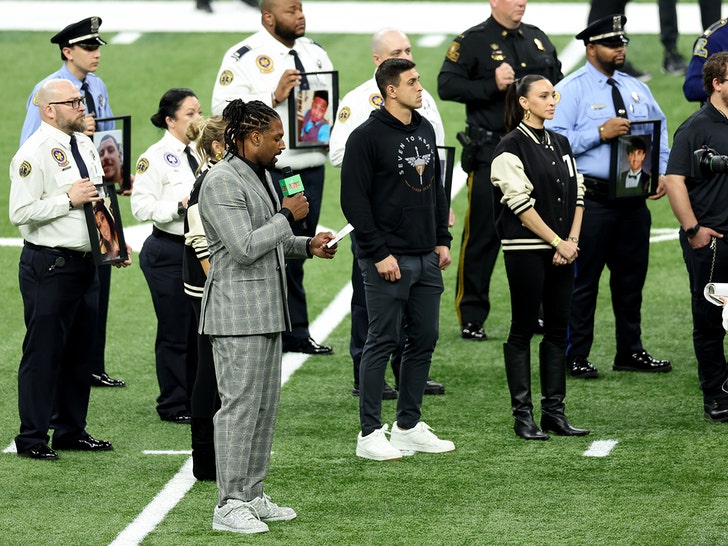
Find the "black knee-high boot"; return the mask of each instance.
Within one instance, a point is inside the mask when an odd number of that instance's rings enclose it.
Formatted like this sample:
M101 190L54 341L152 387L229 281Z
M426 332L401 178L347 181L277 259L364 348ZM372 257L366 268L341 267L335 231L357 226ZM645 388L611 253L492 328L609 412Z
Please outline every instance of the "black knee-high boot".
M516 435L527 440L549 440L548 435L540 431L533 418L533 407L531 399L530 351L519 349L505 342L503 346L507 380L510 392L513 416L515 421L514 428Z
M566 362L564 349L550 342L542 341L539 347L541 388L542 392L542 410L541 427L544 431L548 431L561 436L583 436L589 434L589 430L574 428L569 422L564 413L564 402L566 387Z
M216 481L216 467L214 443L214 427L212 418L197 418L193 417L191 423L192 452L193 464L193 474L195 478L201 481Z

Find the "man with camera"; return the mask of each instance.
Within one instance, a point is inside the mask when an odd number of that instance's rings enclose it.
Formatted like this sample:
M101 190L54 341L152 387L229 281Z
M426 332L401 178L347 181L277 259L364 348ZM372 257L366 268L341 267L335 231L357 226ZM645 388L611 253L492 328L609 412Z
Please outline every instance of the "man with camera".
M687 119L676 131L666 173L665 183L672 210L681 224L680 241L689 276L692 304L694 349L698 363L698 374L704 400L704 418L717 422L728 422L728 393L723 389L728 373L723 343L725 332L721 323L721 309L704 300L703 289L708 282L728 282L728 248L722 236L728 231L728 156L728 83L725 75L728 71L728 52L719 52L711 56L702 68L703 84L708 96L706 104Z

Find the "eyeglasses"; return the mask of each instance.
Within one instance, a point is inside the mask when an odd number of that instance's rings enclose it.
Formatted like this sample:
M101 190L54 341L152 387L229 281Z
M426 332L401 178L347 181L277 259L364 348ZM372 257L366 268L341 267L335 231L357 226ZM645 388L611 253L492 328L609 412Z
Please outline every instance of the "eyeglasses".
M80 97L82 98L78 98L65 101L51 102L47 104L56 105L60 104L67 105L74 109L79 109L80 105L86 105L86 101L85 97Z

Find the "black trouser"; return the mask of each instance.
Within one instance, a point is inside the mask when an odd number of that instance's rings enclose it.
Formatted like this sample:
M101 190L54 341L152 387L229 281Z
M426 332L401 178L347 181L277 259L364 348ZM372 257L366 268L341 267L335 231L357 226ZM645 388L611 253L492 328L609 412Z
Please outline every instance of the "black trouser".
M567 354L571 357L589 356L594 336L594 322L600 278L605 266L610 270L611 299L615 318L617 353L627 355L642 350L641 335L641 314L642 292L647 273L649 256L649 237L651 218L649 210L642 199L607 203L586 198L579 246L580 250L576 263L575 282L569 322Z
M212 418L220 406L220 400L218 392L215 372L212 346L209 337L205 334L197 334L197 354L198 358L197 369L191 396L191 413L193 418ZM190 297L196 320L196 324L199 324L201 309L201 298Z
M722 326L722 308L712 304L705 299L703 291L708 282L728 282L728 243L723 239L715 239L714 249L711 245L695 250L691 248L685 234L680 231L680 242L689 278L693 323L693 342L698 365L698 375L705 403L718 399L728 399L728 394L723 391L721 387L728 377L728 369L724 347L725 331Z
M20 434L14 438L18 452L26 451L39 442L47 442L49 427L54 427L54 440L77 440L85 433L86 421L90 391L92 354L91 347L97 314L99 286L96 267L90 254L83 256L77 252L26 246L21 251L19 270L19 284L24 306L26 332L18 375L18 402L20 421Z
M468 208L463 223L463 230L456 285L456 310L460 324L473 323L482 325L487 318L490 310L489 292L490 282L500 247L500 242L495 230L493 199L494 192L490 177L490 161L480 161L468 177ZM497 143L482 144L478 157L491 157Z
M305 259L286 259L286 273L288 293L288 305L291 324L291 331L282 332L283 350L293 350L309 337L309 323L304 282L304 265ZM291 174L300 174L304 188L304 192L309 204L309 212L306 218L293 224L293 231L295 235L311 237L315 236L320 215L324 184L324 167L322 166L292 172ZM280 179L285 178L281 172L276 170L272 172L273 183L279 197L282 201L282 195L279 183Z
M111 280L111 265L98 265L99 291L98 315L96 327L96 337L94 343L94 354L92 368L92 373L99 375L105 373L105 351L107 322L109 303Z
M184 237L170 236L156 229L146 240L139 255L140 266L149 286L157 319L157 330L155 343L156 369L160 392L157 401L157 412L163 419L174 417L180 413L190 411L190 396L196 373L197 359L197 335L193 308L189 297L183 292L182 263L184 248Z

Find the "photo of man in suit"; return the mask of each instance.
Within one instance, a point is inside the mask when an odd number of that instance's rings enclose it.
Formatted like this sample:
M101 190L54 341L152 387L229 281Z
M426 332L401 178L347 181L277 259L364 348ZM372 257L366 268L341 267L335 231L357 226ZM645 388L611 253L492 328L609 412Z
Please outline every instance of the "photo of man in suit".
M632 136L625 139L620 139L620 145L622 140L626 140L625 152L629 163L629 168L618 175L617 196L640 195L649 193L650 173L643 170L643 165L647 156L648 148L643 137L637 136Z
M201 304L200 332L210 336L218 387L222 404L214 419L217 480L219 499L213 515L213 529L246 534L268 532L266 521L290 520L296 517L294 509L275 505L264 492L263 481L267 475L281 386L282 332L291 327L287 303L286 258L333 258L337 248L325 246L335 237L331 232L321 232L312 237L294 236L291 225L308 214L309 206L303 191L278 200L270 173L285 146L283 125L277 112L260 101L245 102L235 98L223 110L223 119L229 123L225 131L226 156L211 168L200 191L198 207L209 245L210 266Z

